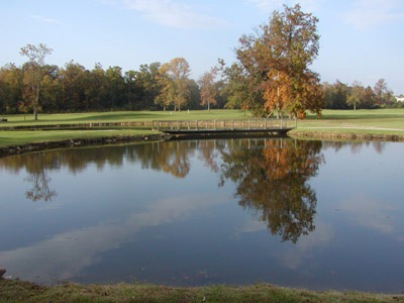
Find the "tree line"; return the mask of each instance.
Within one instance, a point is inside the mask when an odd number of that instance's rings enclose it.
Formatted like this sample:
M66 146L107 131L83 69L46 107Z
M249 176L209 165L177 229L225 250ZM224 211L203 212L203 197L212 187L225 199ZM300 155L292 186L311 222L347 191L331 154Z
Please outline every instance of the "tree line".
M375 84L373 88L369 86L363 86L360 82L356 81L349 85L337 80L334 84L327 83L323 83L324 99L324 108L331 109L369 109L389 107L404 107L404 103L397 102L392 90L388 86L384 79L379 79Z
M53 52L45 44L33 45L29 44L21 48L20 54L28 59L21 67L11 63L0 68L0 114L11 114L32 112L37 120L38 113L126 110L173 110L192 109L229 108L250 110L255 116L265 116L286 114L303 119L308 111L320 115L322 108L371 108L394 105L393 94L383 79L379 80L374 88L364 87L357 81L351 87L338 81L334 84L320 83L320 76L309 68L319 53L319 37L317 30L318 19L311 14L302 12L298 4L293 7L284 6L284 11L274 11L267 24L262 24L254 34L244 35L240 38L240 45L236 49L237 61L229 66L222 60L203 74L197 81L190 78L191 69L186 59L179 57L165 63L157 62L141 65L138 70L123 71L119 66L111 66L105 69L98 62L91 71L75 61L70 61L62 67L46 64L44 59Z

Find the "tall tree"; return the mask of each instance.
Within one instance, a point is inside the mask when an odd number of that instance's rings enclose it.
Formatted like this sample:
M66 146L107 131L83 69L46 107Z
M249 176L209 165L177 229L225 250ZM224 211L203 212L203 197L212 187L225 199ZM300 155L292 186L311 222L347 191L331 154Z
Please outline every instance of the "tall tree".
M29 58L29 62L25 64L24 73L24 82L26 86L25 97L30 101L28 102L33 111L35 121L38 119L38 112L40 105L40 97L41 83L44 76L43 69L42 69L45 63L45 57L52 53L52 49L41 43L37 46L29 44L21 48L20 54Z
M17 67L13 64L8 64L1 68L0 71L0 112L7 113L16 113L18 110L18 103L21 102L23 89L23 73L21 69Z
M137 98L137 103L135 106L136 109L156 109L155 101L157 97L160 93L162 88L161 85L163 84L159 80L159 71L161 67L160 62L155 62L150 64L144 64L140 65L140 69L135 75L135 82L138 89Z
M184 106L189 100L189 80L190 68L188 62L183 58L179 57L173 59L169 62L162 65L159 71L160 73L160 82L162 85L162 89L160 95L156 101L160 103L165 107L171 104L174 105L174 111L178 110L180 111L182 106Z
M354 81L352 85L351 91L347 99L347 103L353 107L353 111L357 109L357 105L360 104L363 98L364 89L361 83L357 81Z
M391 89L390 90L385 79L379 79L376 83L374 87L374 91L376 98L376 102L380 105L386 105L391 104L393 100L392 101L393 93Z
M318 54L319 46L319 36L317 32L317 25L318 19L312 15L301 11L301 7L297 4L293 7L284 6L284 12L275 11L268 24L262 25L257 35L243 36L240 40L241 46L237 51L238 58L248 74L250 90L258 92L251 96L249 102L256 105L254 106L261 110L261 114L272 110L274 106L282 103L264 99L265 90L269 89L265 96L278 98L274 91L274 86L265 82L272 81L278 74L286 75L282 81L277 80L279 89L289 93L284 99L287 110L294 115L300 118L305 118L305 111L309 110L320 115L323 100L319 77L316 73L312 72L309 68ZM286 90L284 89L286 85L290 87Z
M200 87L200 96L201 102L199 103L203 106L207 106L208 112L210 112L210 104L214 105L217 103L216 99L217 93L218 95L217 89L215 83L215 78L217 74L218 70L218 68L216 67L212 67L209 71L205 72L200 78L198 82L198 83Z

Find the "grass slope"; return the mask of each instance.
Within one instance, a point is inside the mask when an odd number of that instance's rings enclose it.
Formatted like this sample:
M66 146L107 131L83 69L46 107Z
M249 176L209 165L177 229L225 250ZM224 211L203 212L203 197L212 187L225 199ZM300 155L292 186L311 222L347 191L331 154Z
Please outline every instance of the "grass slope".
M27 282L12 280L0 280L0 303L12 302L17 303L36 303L40 302L65 303L73 302L100 303L109 302L122 303L137 302L145 303L149 302L160 303L191 303L210 302L233 303L237 302L244 303L304 303L346 303L350 302L361 303L377 303L404 302L404 296L349 292L345 293L332 291L322 292L283 288L265 284L249 286L237 287L219 285L206 287L188 288L132 284L96 285L81 285L66 283L51 287L41 286Z

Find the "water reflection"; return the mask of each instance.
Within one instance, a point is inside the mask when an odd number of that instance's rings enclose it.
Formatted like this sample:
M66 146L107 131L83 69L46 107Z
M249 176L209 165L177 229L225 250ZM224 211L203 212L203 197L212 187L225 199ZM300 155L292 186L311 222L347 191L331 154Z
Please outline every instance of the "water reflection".
M25 167L30 176L25 179L34 185L26 191L26 197L33 201L49 201L56 195L56 191L50 188L50 178L48 174L53 170L58 170L66 165L72 173L78 173L94 162L100 172L105 165L120 167L126 162L140 162L143 168L158 170L168 173L177 178L185 178L191 170L191 157L198 151L199 157L214 173L219 173L221 187L227 179L235 183L237 188L235 195L239 198L239 205L245 208L252 208L266 224L270 233L280 235L284 241L289 240L295 243L301 235L305 235L314 230L314 218L316 211L317 198L315 193L308 183L309 178L315 176L323 159L320 152L322 144L320 141L298 141L280 138L282 139L254 139L174 141L147 144L131 146L119 146L102 149L87 148L82 150L78 154L75 150L44 153L36 153L8 158L1 163L3 167L15 170L19 170Z
M316 211L317 198L315 192L308 183L309 179L317 174L319 166L324 160L320 152L322 143L318 141L305 142L279 139L279 140L266 140L263 148L245 149L232 149L222 154L224 163L221 168L222 180L229 179L237 184L237 195L240 199L239 204L244 207L253 208L260 214L260 218L267 223L268 228L272 234L279 234L284 241L289 240L295 243L301 235L305 235L314 230L314 218Z
M0 266L23 279L49 283L65 279L88 283L101 282L137 281L183 285L197 285L213 283L238 284L264 282L298 287L379 290L398 289L404 265L401 261L404 249L402 216L404 208L401 202L403 164L399 160L403 152L403 146L380 143L353 144L338 142L298 141L287 139L260 139L252 139L176 141L52 151L14 156L0 159L0 182L2 186L0 221Z

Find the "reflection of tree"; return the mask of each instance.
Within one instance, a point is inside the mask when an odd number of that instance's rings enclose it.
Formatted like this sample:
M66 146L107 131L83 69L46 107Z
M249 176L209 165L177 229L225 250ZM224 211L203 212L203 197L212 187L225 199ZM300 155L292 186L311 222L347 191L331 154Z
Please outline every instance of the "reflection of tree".
M349 147L352 153L353 154L358 153L363 147L372 146L374 149L378 154L382 154L386 146L386 142L374 141L355 141L351 142L341 141L331 141L329 142L324 142L323 144L323 148L332 148L336 151L338 151L345 147Z
M40 200L47 201L51 201L54 196L56 196L56 192L50 189L49 182L50 184L50 179L47 175L47 167L49 167L49 162L47 165L47 160L49 160L46 154L44 155L36 153L26 159L26 169L30 176L25 179L32 184L32 188L25 193L27 198L35 202ZM51 161L53 167L58 165L56 161Z
M56 195L56 192L50 189L49 184L50 180L51 179L46 177L46 175L45 171L41 171L43 172L37 174L33 174L28 178L26 180L33 183L33 188L29 190L26 191L26 197L31 200L35 202L40 200L49 201Z
M234 181L237 185L237 194L240 198L240 206L256 209L260 214L261 218L266 221L272 233L281 234L284 240L297 241L300 234L306 234L314 229L313 220L316 204L316 196L307 182L309 178L315 175L322 158L319 154L321 146L320 142L311 142L293 141L285 139L262 139L198 140L159 142L103 147L90 147L78 149L56 150L47 152L18 155L0 159L0 168L4 167L16 173L20 170L25 168L29 176L27 180L32 183L32 188L26 192L26 196L34 201L41 200L49 201L57 193L49 187L50 171L66 167L73 173L78 173L90 165L94 165L98 170L102 170L106 165L119 167L128 162L139 163L143 169L161 170L179 178L183 178L189 173L191 165L191 158L195 153L214 172L220 172L223 183L226 179Z
M307 182L309 178L316 175L319 166L324 159L320 154L321 142L296 141L281 139L271 140L265 140L265 146L261 148L244 149L233 149L223 153L222 178L234 181L237 185L237 195L240 199L239 204L244 207L255 209L260 215L261 219L267 222L268 228L272 233L281 235L283 240L289 240L295 243L301 235L305 235L314 230L314 219L317 201L316 194Z

